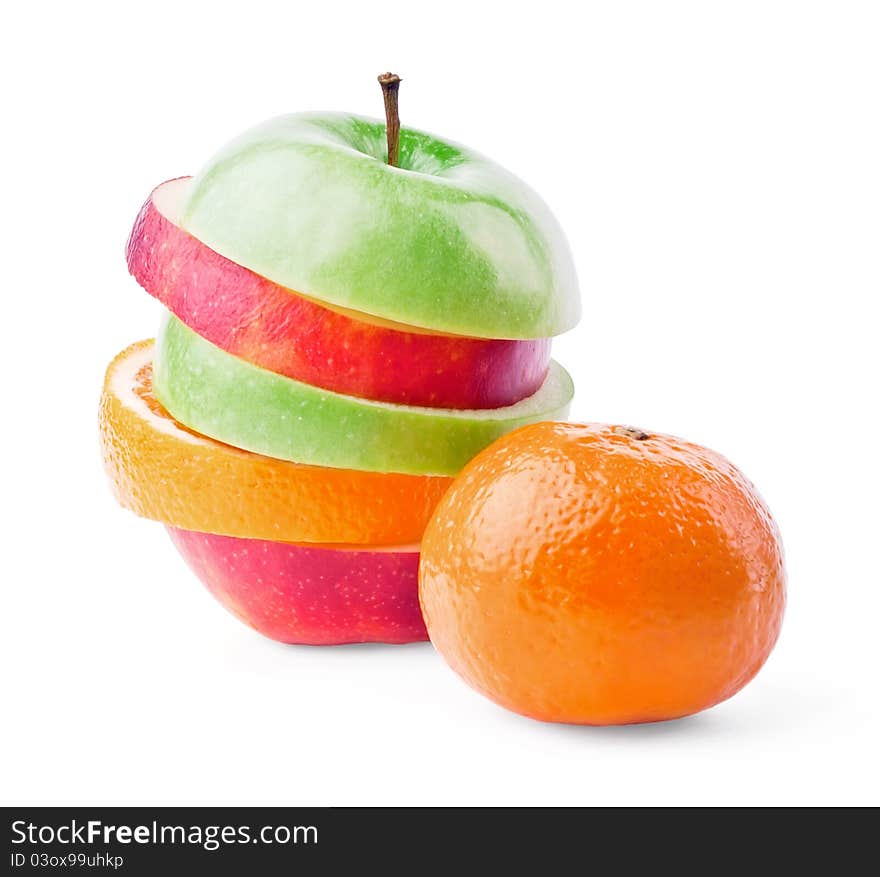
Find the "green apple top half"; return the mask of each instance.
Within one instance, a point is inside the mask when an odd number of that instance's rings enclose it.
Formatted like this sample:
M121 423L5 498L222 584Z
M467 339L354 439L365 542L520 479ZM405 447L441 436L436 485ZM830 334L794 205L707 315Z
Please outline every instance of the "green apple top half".
M485 338L529 339L556 335L576 325L580 311L577 281L571 254L560 226L540 197L514 175L472 150L418 130L397 128L395 99L394 119L389 112L388 124L363 117L331 113L303 113L276 117L244 133L217 153L193 180L183 211L182 227L220 254L293 291L336 306L435 331Z

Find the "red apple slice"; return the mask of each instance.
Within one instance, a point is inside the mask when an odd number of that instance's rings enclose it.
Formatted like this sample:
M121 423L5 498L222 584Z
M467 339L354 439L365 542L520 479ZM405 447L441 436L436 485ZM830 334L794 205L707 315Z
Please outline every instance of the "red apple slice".
M323 645L364 642L404 643L428 640L418 601L419 546L383 547L305 545L207 534L167 527L170 537L187 564L225 608L263 635L285 643Z
M270 281L216 253L181 228L177 221L191 180L182 178L159 185L144 205L136 221L127 246L128 269L138 282L195 332L226 351L266 369L335 392L378 401L417 406L468 409L496 408L511 405L536 392L545 378L549 364L550 340L492 340L437 334L318 303Z

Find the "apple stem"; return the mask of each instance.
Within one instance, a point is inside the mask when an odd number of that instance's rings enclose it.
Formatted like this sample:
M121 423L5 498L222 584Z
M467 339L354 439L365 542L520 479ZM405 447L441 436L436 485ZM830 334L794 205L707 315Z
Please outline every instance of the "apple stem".
M401 80L398 75L389 72L378 75L378 80L382 89L386 116L387 154L387 163L391 166L398 167L400 122L398 112L398 91Z

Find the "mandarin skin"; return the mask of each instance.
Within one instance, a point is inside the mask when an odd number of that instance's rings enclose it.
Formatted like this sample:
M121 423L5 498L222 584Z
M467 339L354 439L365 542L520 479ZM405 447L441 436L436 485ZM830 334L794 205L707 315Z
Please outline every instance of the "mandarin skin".
M672 719L701 711L732 696L758 672L777 641L785 604L785 576L781 536L765 504L742 472L718 453L671 436L597 424L540 423L512 432L472 459L440 502L421 541L420 600L431 640L444 658L471 686L508 709L545 721L590 724L618 724Z
M169 537L194 573L227 610L263 635L283 643L315 645L373 642L400 644L427 640L427 636L418 603L418 545L384 549L346 546L297 545L274 541L234 538L168 528Z
M551 347L549 339L511 341L471 338L420 331L361 314L329 308L276 284L214 252L179 226L180 205L189 192L190 180L183 177L158 186L145 203L133 227L126 251L129 270L141 286L199 335L228 352L268 370L339 393L398 404L460 409L498 408L511 405L536 392L546 376Z
M333 393L272 373L231 355L203 339L171 315L157 337L154 370L154 388L157 399L176 420L205 436L267 456L319 466L421 475L455 475L472 456L501 435L525 423L566 415L573 393L571 378L555 361L539 392L512 406L479 412L391 405Z
M518 178L473 150L415 129L400 129L398 168L387 164L386 123L347 114L303 113L280 116L245 132L218 152L193 179L181 216L182 227L213 250L280 285L317 300L409 325L452 334L499 339L549 338L574 327L581 312L573 259L561 228L541 198Z

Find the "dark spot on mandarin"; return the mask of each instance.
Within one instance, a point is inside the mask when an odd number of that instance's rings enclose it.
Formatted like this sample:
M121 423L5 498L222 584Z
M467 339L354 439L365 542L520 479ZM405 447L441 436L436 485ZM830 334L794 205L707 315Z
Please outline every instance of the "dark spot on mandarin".
M634 439L638 441L643 441L649 439L650 435L641 429L630 426L614 426L611 431L616 434L626 436Z

